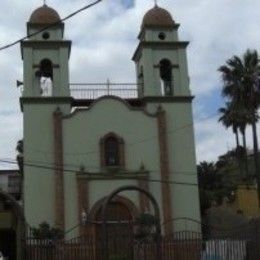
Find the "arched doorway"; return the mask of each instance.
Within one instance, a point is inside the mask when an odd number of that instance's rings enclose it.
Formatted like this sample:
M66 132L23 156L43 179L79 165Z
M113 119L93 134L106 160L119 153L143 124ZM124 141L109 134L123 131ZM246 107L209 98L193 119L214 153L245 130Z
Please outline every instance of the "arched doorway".
M155 226L155 236L152 238L156 245L156 250L155 254L157 259L161 259L161 255L160 240L161 236L160 217L159 205L153 195L149 192L139 187L130 185L128 186L123 186L114 190L104 201L102 204L101 216L102 224L102 247L100 251L102 251L101 255L102 255L100 259L104 260L108 260L111 258L131 260L135 259L136 255L133 249L135 245L130 241L134 240L134 229L133 231L134 223L133 221L132 225L132 236L127 241L126 247L121 247L120 250L120 254L114 255L113 253L111 256L111 242L117 244L116 238L120 240L122 237L119 233L117 238L116 235L112 233L112 238L110 234L108 218L109 214L109 209L111 204L118 195L119 194L125 191L136 191L145 195L150 201L153 207L154 213L153 219L154 221L153 225ZM141 259L138 255L137 259Z
M104 198L96 203L93 207L90 213L90 218L95 225L95 237L96 251L97 259L102 259L102 240L107 239L108 243L108 249L110 257L117 259L121 259L118 257L130 257L128 259L132 259L133 250L132 246L134 238L134 222L136 218L139 214L137 207L128 199L124 197L120 196L115 196L112 201L108 204L107 209L106 219L107 223L107 238L104 239L102 229L102 206L106 198Z
M24 236L25 232L25 221L23 213L22 208L14 198L8 194L4 192L0 191L0 250L7 259L12 260L18 260L23 259L22 244L22 240Z

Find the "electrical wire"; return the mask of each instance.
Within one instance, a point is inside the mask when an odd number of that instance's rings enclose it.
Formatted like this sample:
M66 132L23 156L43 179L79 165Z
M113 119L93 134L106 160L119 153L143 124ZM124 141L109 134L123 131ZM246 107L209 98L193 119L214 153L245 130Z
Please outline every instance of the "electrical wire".
M175 133L186 128L195 126L198 123L203 122L215 117L218 113L214 112L208 116L199 120L194 123L193 122L188 124L186 124L178 128L172 129L167 131L167 135L170 135ZM84 155L95 154L99 153L99 150L93 150L82 153L66 152L62 153L65 154L69 156L77 156ZM158 136L151 136L149 137L148 137L132 143L126 143L127 146L131 146L136 145L158 138ZM32 147L27 147L27 150L43 154L49 154L49 152L37 149L35 149Z
M29 164L35 164L43 166L47 166L54 167L56 166L55 163L39 161L28 161L27 159L26 163ZM195 172L197 171L172 171L174 172L169 172L173 174L190 175L197 175ZM74 168L74 171L79 171L80 166L75 164L63 164L62 167L70 167ZM0 158L1 160L14 163L15 164L17 164L17 161L11 158ZM84 164L84 167L90 169L96 170L100 170L100 167L94 166L92 166ZM148 172L160 172L160 169L149 169ZM128 170L131 172L135 172L138 170Z
M134 178L133 177L129 177L129 179L136 179L140 180L144 179L145 181L157 183L173 184L184 185L188 185L195 186L199 185L197 183L181 182L172 181L164 180L150 179L142 178L142 176ZM43 169L52 170L58 170L62 168L58 167L43 166L43 165L32 164L24 163L25 166L29 166L30 167ZM63 168L62 171L65 172L74 174L78 171L72 170L74 169ZM17 164L16 162L12 161L4 160L0 159L0 162L10 164ZM86 175L90 173L82 171L82 173ZM96 176L101 176L99 175L101 174L95 173ZM92 177L94 174L92 173L91 173ZM124 179L128 179L126 174L126 178Z
M97 0L83 7L68 15L59 21L51 24L47 26L42 29L30 34L12 42L6 45L0 47L0 51L4 50L16 45L25 40L39 34L40 33L55 26L60 24L60 23L65 21L82 12L98 4L104 0Z

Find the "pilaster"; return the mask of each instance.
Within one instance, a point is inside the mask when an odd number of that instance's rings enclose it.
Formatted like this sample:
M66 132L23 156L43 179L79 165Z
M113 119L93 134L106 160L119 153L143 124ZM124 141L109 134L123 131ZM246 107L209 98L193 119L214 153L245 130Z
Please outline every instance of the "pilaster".
M166 113L160 106L158 109L157 123L158 125L158 134L160 154L160 159L161 181L162 202L163 216L163 223L165 223L164 227L165 229L165 234L169 234L173 232L172 213L172 206L171 199L172 201L171 190L171 184L169 183L170 179L169 158L168 148L167 133L167 128Z

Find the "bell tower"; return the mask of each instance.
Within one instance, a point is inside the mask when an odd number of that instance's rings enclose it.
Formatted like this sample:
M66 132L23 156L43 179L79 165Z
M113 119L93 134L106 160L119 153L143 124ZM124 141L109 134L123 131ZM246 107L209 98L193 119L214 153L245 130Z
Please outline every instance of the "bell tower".
M140 42L134 54L133 59L136 64L137 81L139 84L139 97L155 96L190 96L189 85L189 81L186 54L186 48L189 42L179 41L178 32L179 24L176 24L171 15L168 11L156 5L144 15L140 33L138 37Z
M68 62L70 54L71 42L63 39L64 29L64 25L61 21L59 14L53 9L44 4L44 5L33 12L27 24L27 28L28 40L22 42L21 47L22 57L24 65L24 86L23 97L67 97L70 95L69 86L69 73Z
M71 107L71 100L69 86L69 68L68 64L70 55L71 41L64 40L64 25L61 20L59 15L55 10L44 4L44 5L34 11L31 15L27 25L28 40L22 42L21 47L24 75L24 89L20 100L23 113L23 130L24 152L24 160L34 162L44 162L45 165L53 165L56 152L55 148L55 143L60 135L57 129L62 123L56 120L56 116L55 111L59 111L60 119L62 114L69 114ZM63 200L62 193L58 193L59 185L61 177L56 174L55 170L51 169L44 169L44 175L42 169L24 164L24 213L29 224L37 226L41 222L46 221L52 225L62 228L64 221L56 220L63 212L56 204L62 205L61 201ZM44 152L35 153L35 147L39 147ZM35 194L36 189L38 194L42 194L38 197ZM55 203L48 203L54 199L55 197ZM39 207L39 205L45 205L45 207ZM35 203L36 196L38 203ZM54 181L54 176L58 177Z

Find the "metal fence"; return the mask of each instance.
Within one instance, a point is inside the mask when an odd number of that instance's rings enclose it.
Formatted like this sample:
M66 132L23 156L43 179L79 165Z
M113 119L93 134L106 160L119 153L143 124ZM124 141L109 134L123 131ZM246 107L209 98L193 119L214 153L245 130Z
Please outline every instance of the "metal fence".
M211 228L211 232L205 236L198 232L186 231L175 232L170 235L162 235L159 240L155 240L153 234L143 237L137 237L134 233L127 235L116 233L115 234L111 228L106 238L98 236L95 234L80 237L68 240L64 239L36 239L30 236L24 241L26 260L77 260L147 260L156 260L160 259L165 260L210 260L214 259L229 260L260 260L260 227L259 222L253 222L247 225L231 230L220 230ZM107 239L107 244L108 248L104 251L102 239Z
M96 99L102 96L117 96L121 98L128 99L133 99L138 97L138 86L137 84L127 83L114 83L106 82L108 83L80 84L70 84L70 86L71 96L75 98L76 99L89 99L91 100Z

